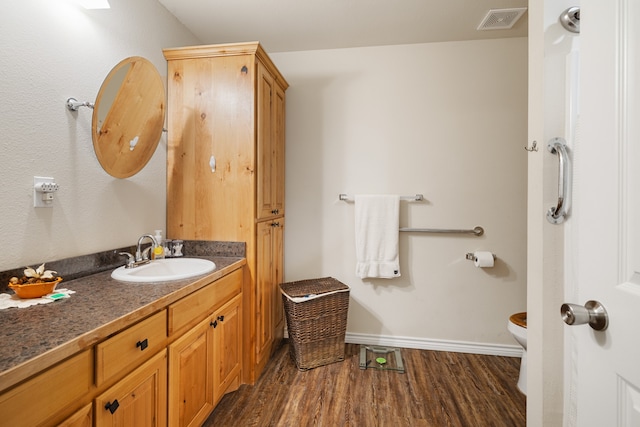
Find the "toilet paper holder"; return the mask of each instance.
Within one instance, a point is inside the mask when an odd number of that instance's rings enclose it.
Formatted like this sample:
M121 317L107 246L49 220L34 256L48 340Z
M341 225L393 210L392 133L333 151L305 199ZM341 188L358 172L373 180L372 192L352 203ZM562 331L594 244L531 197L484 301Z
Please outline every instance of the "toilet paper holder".
M475 254L473 253L466 253L466 256L465 256L467 260L475 261L476 259ZM497 257L496 255L492 253L492 254L494 261L498 258Z

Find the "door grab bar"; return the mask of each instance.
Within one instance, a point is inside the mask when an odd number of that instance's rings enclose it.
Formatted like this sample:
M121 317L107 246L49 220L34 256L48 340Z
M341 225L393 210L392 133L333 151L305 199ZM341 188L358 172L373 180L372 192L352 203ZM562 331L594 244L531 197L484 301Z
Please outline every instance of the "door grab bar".
M570 206L571 165L567 150L566 142L562 137L557 137L550 140L547 146L548 151L552 154L557 154L559 162L558 177L558 202L556 207L551 207L547 212L546 216L549 222L553 224L561 224L565 219L568 213Z

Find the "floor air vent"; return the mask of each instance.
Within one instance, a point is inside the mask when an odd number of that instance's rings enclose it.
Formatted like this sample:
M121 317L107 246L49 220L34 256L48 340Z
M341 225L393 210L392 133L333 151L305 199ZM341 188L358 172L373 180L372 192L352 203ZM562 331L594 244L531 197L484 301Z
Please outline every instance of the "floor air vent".
M509 29L515 24L522 15L526 12L527 8L512 8L508 9L492 9L491 8L476 30L486 30Z

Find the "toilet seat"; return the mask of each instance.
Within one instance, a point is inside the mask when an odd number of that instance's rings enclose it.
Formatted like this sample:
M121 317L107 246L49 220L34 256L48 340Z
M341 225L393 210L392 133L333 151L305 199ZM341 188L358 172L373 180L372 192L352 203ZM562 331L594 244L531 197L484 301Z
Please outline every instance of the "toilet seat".
M510 316L509 321L518 326L525 328L527 328L527 313L525 312L519 312L521 313L517 313Z

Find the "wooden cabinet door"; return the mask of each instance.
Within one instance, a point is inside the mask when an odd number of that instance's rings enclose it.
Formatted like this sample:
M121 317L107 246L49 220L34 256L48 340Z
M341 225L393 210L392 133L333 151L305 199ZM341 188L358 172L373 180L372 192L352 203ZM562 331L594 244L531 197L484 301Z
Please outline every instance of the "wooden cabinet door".
M257 160L257 218L262 219L273 216L284 215L284 189L285 133L285 92L274 80L267 70L260 63L258 67L257 98Z
M207 318L169 346L169 426L200 426L213 409L213 342L211 320Z
M277 215L274 206L275 197L272 180L272 164L274 160L276 147L273 140L273 98L275 91L275 83L273 78L262 64L258 63L257 82L257 215L258 219L266 218L272 216Z
M246 240L245 229L249 229L254 219L255 144L254 81L254 58L248 55L233 55L168 61L168 106L167 195L167 237L172 238L241 241Z
M148 426L153 427L167 425L166 413L167 409L167 361L166 350L163 350L139 367L101 395L96 398L95 403L96 412L95 417L96 427L109 426L118 426L127 427L131 426L142 427Z
M272 292L272 271L271 254L273 221L261 222L257 224L257 255L256 259L255 296L256 301L255 305L256 339L256 356L258 362L269 356L273 339L273 326L272 307L273 303Z
M273 117L272 124L273 152L271 172L271 181L273 198L272 203L272 211L279 215L284 216L285 212L285 114L285 92L279 84L274 84L275 90L273 98Z
M285 320L283 303L279 285L283 282L284 256L283 248L284 244L284 218L280 218L275 221L276 225L272 226L272 247L271 254L272 276L272 286L271 290L272 294L273 320L273 335L274 341L278 342L284 338L284 328Z
M227 391L231 391L238 388L241 371L242 327L241 302L241 295L238 295L214 314L213 345L214 363L214 402L217 403Z
M257 357L259 361L269 357L271 352L274 341L282 339L284 331L284 313L279 286L283 278L283 266L284 218L278 218L271 221L258 223L257 266L256 285L257 325L258 350Z

